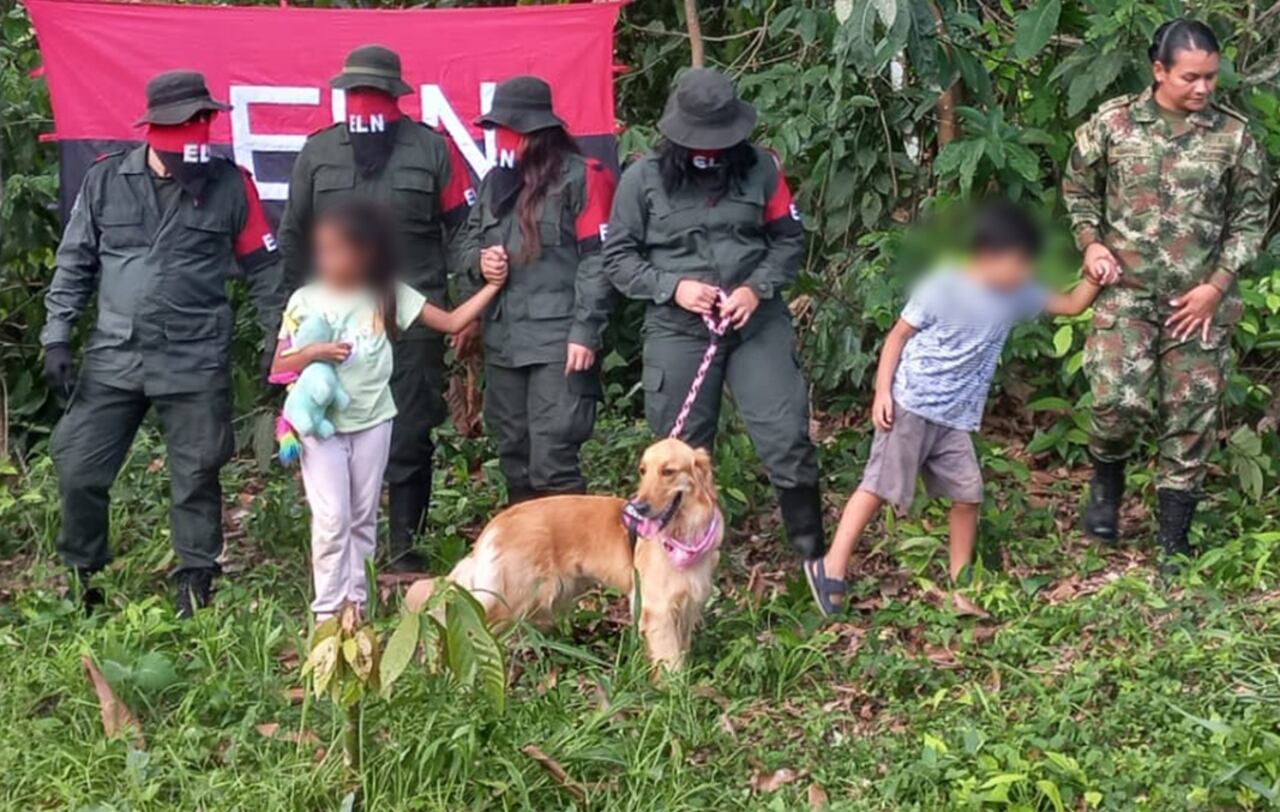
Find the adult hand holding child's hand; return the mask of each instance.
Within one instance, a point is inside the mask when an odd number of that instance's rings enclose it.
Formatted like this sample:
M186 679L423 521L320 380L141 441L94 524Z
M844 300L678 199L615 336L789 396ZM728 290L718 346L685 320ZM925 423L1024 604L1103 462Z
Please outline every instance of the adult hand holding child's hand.
M1089 279L1099 285L1107 286L1116 283L1120 276L1120 266L1114 255L1106 246L1099 242L1089 244L1084 253L1084 272Z
M504 285L507 278L509 266L507 254L503 246L491 246L482 250L480 256L480 272L487 283L495 285Z

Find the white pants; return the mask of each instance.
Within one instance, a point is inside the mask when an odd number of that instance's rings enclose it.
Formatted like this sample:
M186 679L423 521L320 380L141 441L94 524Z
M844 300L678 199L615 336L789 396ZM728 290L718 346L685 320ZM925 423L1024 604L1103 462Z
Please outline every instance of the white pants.
M393 420L389 420L365 430L351 433L338 433L325 440L302 436L301 470L311 514L312 558L315 598L311 606L319 621L336 613L345 601L363 606L367 597L364 561L375 554L378 515L382 481L388 460Z

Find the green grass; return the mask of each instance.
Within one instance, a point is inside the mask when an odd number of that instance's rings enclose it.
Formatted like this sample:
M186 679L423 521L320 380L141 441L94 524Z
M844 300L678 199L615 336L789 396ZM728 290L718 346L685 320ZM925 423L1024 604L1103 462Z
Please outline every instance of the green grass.
M919 504L912 516L877 528L860 552L853 599L863 606L840 624L821 625L778 534L769 491L743 438L731 434L717 458L732 529L716 592L686 674L655 687L617 596L589 599L552 634L520 629L508 638L511 678L506 712L498 716L479 696L410 668L390 701L371 701L366 708L363 792L368 810L561 809L656 810L803 810L825 792L829 809L1263 809L1275 804L1280 776L1280 497L1244 501L1224 478L1210 484L1221 497L1202 512L1205 556L1173 586L1161 586L1143 552L1151 521L1140 517L1133 545L1108 554L1089 547L1069 527L1080 488L1068 478L1029 470L1024 456L993 445L983 448L990 484L978 567L964 594L992 615L985 619L954 612L936 588L945 571L943 506ZM305 510L298 485L277 469L264 481L248 460L228 468L229 568L213 608L184 625L172 615L163 470L147 471L160 451L149 433L141 440L117 488L113 520L118 563L102 577L110 607L86 620L66 601L53 555L56 509L48 460L10 478L0 503L0 806L7 810L337 810L348 790L338 745L340 719L330 704L297 701L298 652L306 650L308 583ZM501 497L486 445L445 438L434 522L437 563L445 567ZM589 473L600 491L625 492L644 433L609 420L587 451ZM145 729L145 750L103 734L97 700L80 664L91 653ZM823 447L831 492L848 493L865 458L866 436L847 431ZM586 793L585 805L523 750L531 744L556 761ZM1135 472L1130 484L1149 491L1145 472Z

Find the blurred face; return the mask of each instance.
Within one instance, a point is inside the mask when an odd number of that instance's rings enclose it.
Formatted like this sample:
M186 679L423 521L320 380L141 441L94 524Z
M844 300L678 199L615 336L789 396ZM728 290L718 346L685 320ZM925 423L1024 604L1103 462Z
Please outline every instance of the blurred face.
M1153 75L1157 84L1156 95L1159 102L1168 109L1189 112L1203 110L1208 104L1217 84L1220 66L1220 56L1200 50L1177 50L1170 65L1166 65L1158 61L1153 64Z
M976 256L974 265L980 270L983 280L998 288L1016 288L1026 283L1034 274L1034 259L1024 252L1015 250L981 251Z
M358 246L351 242L337 225L322 220L313 233L313 258L317 277L327 285L338 288L347 289L358 287L363 283L364 258Z

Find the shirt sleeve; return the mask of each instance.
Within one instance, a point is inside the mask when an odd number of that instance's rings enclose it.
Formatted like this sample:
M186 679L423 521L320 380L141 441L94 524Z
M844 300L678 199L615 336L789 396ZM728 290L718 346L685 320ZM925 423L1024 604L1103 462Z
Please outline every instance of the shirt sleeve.
M427 299L419 291L404 283L398 281L396 291L396 320L400 330L406 330L416 324L421 317Z
M1015 316L1019 320L1031 320L1040 316L1044 311L1052 294L1050 290L1038 282L1028 283L1023 287L1018 298Z
M774 165L775 178L765 204L764 224L768 242L768 250L760 265L749 277L748 282L760 298L771 298L783 288L794 281L800 270L804 253L804 230L800 214L786 180L784 170L777 155L769 150L769 156Z
M235 240L234 252L237 263L243 271L263 334L267 337L267 354L272 354L273 348L269 340L277 331L283 297L282 267L275 237L265 214L255 183L247 170L241 169L245 195L245 206L243 220Z
M307 301L307 290L305 286L293 292L283 310L277 336L277 347L282 355L288 355L295 351L293 347L293 338L299 325L307 316L309 312ZM279 385L290 385L297 379L299 373L293 372L271 373L268 377L268 383Z
M465 222L469 209L476 201L476 194L467 163L453 138L446 135L445 140L447 146L449 170L448 177L440 196L440 208L442 220L447 230L451 232Z
M934 303L936 297L935 293L938 286L938 280L936 276L922 280L917 284L902 311L900 317L917 330L922 330L932 325L936 319L936 311Z
M575 223L579 260L575 284L575 314L568 341L598 350L602 344L602 335L614 306L615 291L605 272L601 250L607 230L616 184L612 173L597 161L589 160L585 171L584 196Z
M1062 195L1077 247L1082 251L1091 244L1100 240L1106 187L1106 123L1098 114L1078 128L1062 180Z

